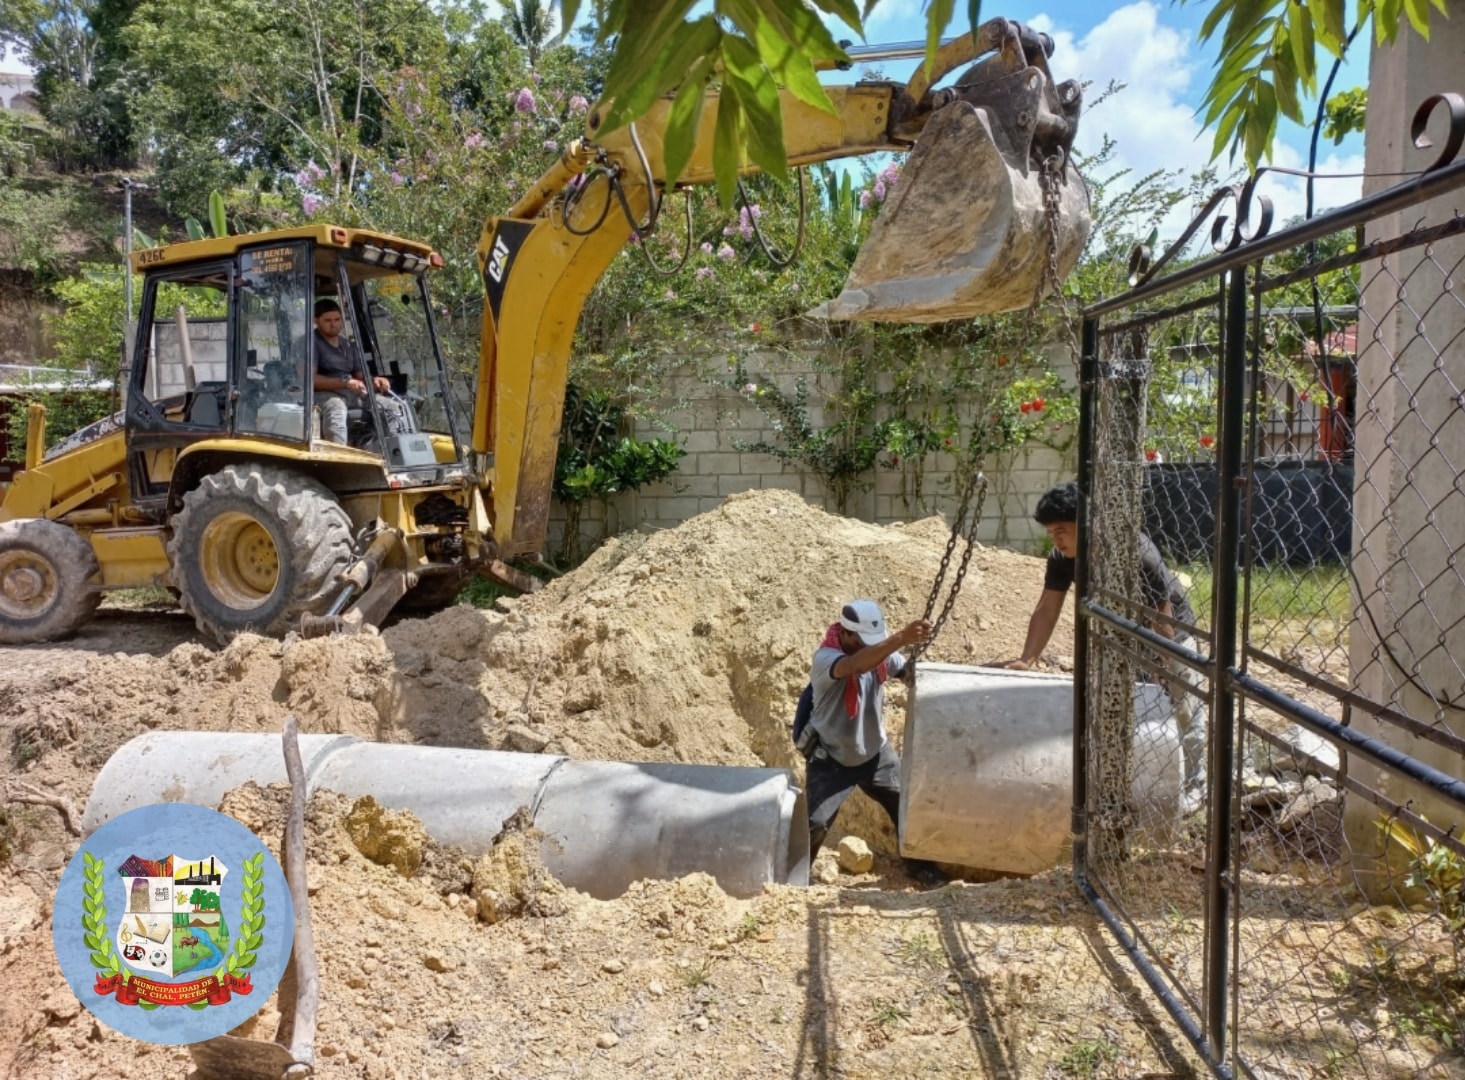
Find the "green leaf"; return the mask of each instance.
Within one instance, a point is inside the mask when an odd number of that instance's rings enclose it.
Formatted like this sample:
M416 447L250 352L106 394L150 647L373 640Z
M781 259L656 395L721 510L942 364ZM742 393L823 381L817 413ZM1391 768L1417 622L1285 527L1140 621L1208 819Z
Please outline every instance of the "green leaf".
M666 0L656 8L640 3L627 5L625 23L621 31L604 85L603 98L615 101L628 94L634 93L647 74L647 59L652 58L653 67L663 63L663 55L679 34L686 35L688 24L683 21L696 0ZM602 130L609 130L603 123Z
M224 201L222 195L216 190L212 190L209 197L209 215L211 227L215 238L222 238L229 235Z
M257 950L260 946L262 942L262 935L257 933L251 935L245 943L245 947L249 950Z
M1278 109L1275 90L1270 84L1258 78L1254 85L1254 105L1246 120L1244 135L1244 150L1248 169L1254 171L1268 151L1275 133Z
M723 32L712 15L705 15L691 23L685 23L676 28L663 50L642 74L638 82L623 93L616 95L605 115L601 131L611 131L643 115L662 94L684 82L691 67L707 56L716 55Z
M231 974L235 973L238 968L238 954L231 952L227 957L225 961L225 969Z
M1285 10L1286 0L1236 0L1222 38L1221 49L1223 55L1235 49L1245 40L1270 36L1274 25L1278 20L1277 10Z
M1341 54L1348 35L1346 24L1345 0L1313 0L1308 7L1319 15L1318 24L1314 28L1317 39L1335 57Z
M713 167L720 202L725 207L731 207L737 183L738 174L742 161L742 135L743 119L738 97L725 84L718 100L718 112L714 136Z
M149 1011L155 1010L161 1007L158 1003L147 1001L140 1001L138 1004L140 1008Z
M663 142L663 155L666 185L669 190L683 172L694 149L700 121L706 99L706 87L713 71L714 60L707 56L697 65L678 91L669 112Z
M927 28L924 73L928 77L933 73L936 54L940 46L941 36L953 15L955 0L929 0L927 11Z
M1316 46L1311 15L1298 0L1288 0L1286 34L1291 51L1294 67L1305 89L1312 90L1315 82L1316 72Z
M860 11L853 0L814 0L815 6L821 10L837 16L852 30L863 38L864 32ZM800 0L791 0L793 4Z
M1429 22L1430 18L1429 9L1429 0L1404 0L1404 10L1412 27L1424 40L1428 41L1430 34Z
M783 139L780 95L772 76L760 61L756 48L745 39L734 35L724 37L723 53L727 74L724 91L731 88L742 106L748 158L766 172L781 180L786 178L786 154Z
M191 241L196 241L203 240L205 236L203 228L200 222L196 219L190 216L185 220L185 226L188 236Z
M86 871L91 871L94 866L99 867L102 865L102 861L93 856L91 852L83 850L84 862L84 867Z
M762 22L770 26L789 43L796 52L812 63L826 62L839 63L847 61L849 57L817 16L801 3L788 4L780 0L752 0L758 7Z
M835 116L836 110L819 80L812 63L819 60L836 61L846 56L835 44L821 24L805 9L799 6L797 18L777 18L768 16L764 10L753 10L753 35L761 60L776 75L795 98ZM747 0L733 0L740 5Z
M95 967L104 969L109 967L109 960L106 954L100 951L94 951L91 955L91 961Z
M1379 0L1374 7L1374 16L1376 39L1381 44L1392 43L1397 35L1400 25L1400 17L1402 10L1402 0ZM1360 6L1363 6L1364 0L1360 0Z
M209 1007L209 1003L206 1000L201 1002L195 1002L187 1004L189 1008L195 1011L201 1011Z

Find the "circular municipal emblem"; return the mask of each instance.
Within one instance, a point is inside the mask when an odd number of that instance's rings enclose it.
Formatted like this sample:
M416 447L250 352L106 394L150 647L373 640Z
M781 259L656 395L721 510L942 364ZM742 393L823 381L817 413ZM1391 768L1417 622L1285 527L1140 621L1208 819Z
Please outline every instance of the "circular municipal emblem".
M258 837L228 815L190 804L168 803L134 809L103 825L85 841L63 872L53 911L53 941L63 974L82 1004L106 1025L138 1040L173 1045L202 1041L233 1029L258 1011L274 991L288 963L293 940L293 908L280 865Z

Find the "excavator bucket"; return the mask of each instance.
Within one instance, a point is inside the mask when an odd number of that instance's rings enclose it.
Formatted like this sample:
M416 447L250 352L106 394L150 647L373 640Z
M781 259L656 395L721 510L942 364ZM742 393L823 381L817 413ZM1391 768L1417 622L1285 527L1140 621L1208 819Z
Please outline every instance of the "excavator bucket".
M920 102L931 111L893 189L872 224L840 295L809 313L826 319L935 322L1024 309L1057 286L1076 264L1091 228L1088 190L1068 157L1079 112L1079 87L1071 82L1055 87L1047 70L1045 50L1052 42L1006 20L993 20L978 40L998 53L974 65L952 89L923 92ZM907 93L924 91L925 79Z

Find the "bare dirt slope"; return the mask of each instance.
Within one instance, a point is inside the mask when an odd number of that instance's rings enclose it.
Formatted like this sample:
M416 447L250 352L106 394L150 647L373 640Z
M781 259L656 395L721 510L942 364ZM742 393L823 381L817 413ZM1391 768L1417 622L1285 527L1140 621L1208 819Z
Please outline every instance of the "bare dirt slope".
M889 854L879 855L872 873L809 889L778 887L748 902L727 898L706 877L640 884L619 901L597 902L534 876L544 902L495 923L478 915L509 870L474 863L426 838L422 869L409 878L364 856L374 823L348 832L346 800L324 792L313 800L309 836L317 943L324 974L320 1075L345 1077L540 1076L1019 1076L1072 1075L1189 1075L1191 1070L1111 964L1094 920L1061 875L916 893ZM247 636L215 651L161 616L112 615L121 631L57 647L0 650L0 711L9 781L82 807L96 771L126 739L151 728L277 731L287 710L309 731L344 732L385 741L548 750L588 758L789 765L786 724L813 648L845 599L873 595L894 624L920 615L946 541L939 521L885 529L832 517L778 491L743 495L673 531L612 542L571 575L497 613L461 608L354 639L276 642ZM62 980L50 947L49 897L76 842L50 807L7 804L3 834L12 849L0 891L0 1019L12 1036L0 1051L0 1077L176 1077L189 1071L185 1052L140 1046L93 1023ZM970 663L1015 654L1042 576L1038 559L979 548L954 614L931 656ZM231 794L224 807L277 846L284 792L247 787ZM840 824L891 850L869 805L847 811ZM270 1008L249 1030L268 1037L276 1020Z

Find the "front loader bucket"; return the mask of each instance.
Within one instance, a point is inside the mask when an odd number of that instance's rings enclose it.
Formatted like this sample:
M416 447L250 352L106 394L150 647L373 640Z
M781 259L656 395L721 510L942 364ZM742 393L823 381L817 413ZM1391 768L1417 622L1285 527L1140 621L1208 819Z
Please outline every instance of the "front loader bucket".
M987 110L958 99L935 113L928 123L859 251L841 295L809 312L815 318L904 322L936 322L1023 309L1032 303L1041 280L1046 294L1056 282L1046 279L1050 242L1042 182L1037 167L1018 168L1005 159L994 137ZM1060 183L1056 227L1057 281L1066 276L1076 264L1090 231L1089 192L1075 168L1066 162Z

